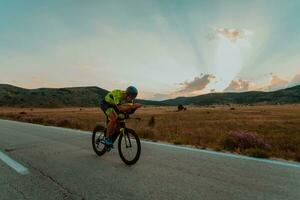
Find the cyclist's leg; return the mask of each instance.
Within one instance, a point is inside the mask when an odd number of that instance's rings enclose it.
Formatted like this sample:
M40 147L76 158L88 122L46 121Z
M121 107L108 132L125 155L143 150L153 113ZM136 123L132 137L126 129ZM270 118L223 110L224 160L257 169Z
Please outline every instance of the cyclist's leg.
M102 110L105 114L108 119L106 135L106 144L108 145L112 145L113 143L112 137L114 132L117 125L117 114L114 108L112 107L104 101L102 100L100 104L100 106Z
M115 130L117 123L118 118L116 113L114 109L111 107L107 109L106 112L105 112L108 117L109 121L107 127L107 137L110 138L111 138Z

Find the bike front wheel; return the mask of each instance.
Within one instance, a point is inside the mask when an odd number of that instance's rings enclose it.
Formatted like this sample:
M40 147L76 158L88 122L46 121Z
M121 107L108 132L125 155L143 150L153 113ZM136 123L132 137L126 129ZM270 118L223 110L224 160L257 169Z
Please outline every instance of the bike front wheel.
M141 151L141 147L140 140L138 136L133 129L126 129L125 130L124 134L120 134L118 142L118 151L121 158L124 163L128 165L132 165L136 163L139 159Z

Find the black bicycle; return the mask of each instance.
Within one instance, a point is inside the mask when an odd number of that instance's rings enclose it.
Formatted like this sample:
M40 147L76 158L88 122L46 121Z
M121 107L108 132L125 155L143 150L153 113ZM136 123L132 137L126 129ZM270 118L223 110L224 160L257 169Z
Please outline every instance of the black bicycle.
M139 159L141 151L141 147L140 140L138 136L135 131L126 127L125 120L132 119L142 120L139 118L130 118L129 116L135 112L133 111L130 113L122 113L118 114L118 122L116 130L112 138L114 143L119 136L118 143L118 151L121 158L124 163L128 165L132 165L136 163ZM95 152L99 157L108 152L112 149L104 143L107 136L106 133L106 128L101 125L97 125L94 130L92 137L92 145ZM108 118L106 118L106 126L108 123Z

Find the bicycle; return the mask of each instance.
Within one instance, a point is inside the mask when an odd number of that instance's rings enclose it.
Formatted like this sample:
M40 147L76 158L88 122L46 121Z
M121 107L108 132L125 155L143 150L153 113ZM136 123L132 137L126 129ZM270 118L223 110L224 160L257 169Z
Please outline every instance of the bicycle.
M119 136L118 143L118 151L119 155L124 163L128 165L132 165L136 163L139 159L141 151L141 147L140 140L138 136L133 129L126 128L125 120L132 119L142 120L139 118L130 118L130 114L132 114L136 111L134 110L130 113L118 113L118 123L114 134L112 138L114 143ZM106 118L106 128L101 125L95 126L92 137L92 143L93 149L98 156L101 156L107 152L108 152L112 149L105 144L107 125L110 119ZM134 153L133 151L136 147L136 151Z

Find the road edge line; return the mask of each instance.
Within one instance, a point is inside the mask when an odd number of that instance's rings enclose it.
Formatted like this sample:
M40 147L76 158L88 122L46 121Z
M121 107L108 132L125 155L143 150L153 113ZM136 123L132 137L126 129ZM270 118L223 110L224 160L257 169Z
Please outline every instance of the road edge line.
M29 170L25 167L16 161L11 158L7 155L1 151L0 152L0 160L1 160L10 167L16 171L20 174L22 175L26 175L29 174Z

